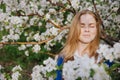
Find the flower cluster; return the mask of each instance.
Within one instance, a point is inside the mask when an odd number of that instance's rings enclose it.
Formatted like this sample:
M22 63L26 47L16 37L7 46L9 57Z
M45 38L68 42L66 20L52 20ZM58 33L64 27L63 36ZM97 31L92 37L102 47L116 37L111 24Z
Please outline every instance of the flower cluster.
M97 52L98 52L101 57L102 57L103 61L103 62L108 64L105 69L106 69L107 73L111 76L112 80L119 80L120 78L118 75L120 75L120 43L115 43L112 48L111 46L110 46L106 44L100 44L100 46Z
M109 45L105 44L100 44L100 46L98 50L96 51L100 54L98 55L102 55L106 60L110 60L110 62L111 62L116 59L119 59L120 57L120 43L116 43L112 46L114 47L110 47Z
M21 69L20 65L16 66L12 69L13 74L12 72L12 80L18 80L20 76L21 76L20 71L22 71L22 67Z
M66 63L64 63L63 68L63 78L66 80L76 80L80 78L82 80L110 80L110 76L105 72L103 64L97 65L99 64L95 63L95 59L93 57L91 58L90 59L88 55L85 55L79 58L75 58L74 61L69 61Z
M75 51L74 60L65 62L62 66L62 67L57 65L57 61L58 57L54 57L56 58L54 59L50 57L46 60L44 60L42 65L37 65L33 67L31 75L32 80L54 80L56 78L57 74L57 69L62 70L62 78L64 78L64 80L79 80L77 79L84 80L116 80L120 79L120 77L118 76L120 73L120 60L119 62L120 54L119 48L120 50L120 43L115 43L113 47L111 47L105 44L100 44L100 46L98 50L96 51L100 54L99 55L97 62L96 59L93 57L89 58L87 54L86 54L81 57L75 54L77 53ZM19 64L18 66L16 66L12 69L12 73L11 78L13 80L19 80L21 73L22 69ZM2 73L1 71L3 68L4 67L0 66L0 79L2 80L6 80L5 73ZM109 65L111 62L112 64L110 67ZM99 62L102 60L102 61L100 64ZM109 60L109 63L107 62L105 62Z
M48 59L43 62L43 65L36 65L33 69L33 71L31 75L32 76L32 80L53 80L55 77L56 76L52 73L55 73L56 69L57 71L56 64L56 60L53 59L49 57Z
M2 73L2 69L3 71L4 69L0 64L0 80L19 80L20 78L22 69L20 65L15 65L17 66L13 67L11 77L6 78L8 77L6 77L7 73Z
M87 54L81 57L76 56L75 54L74 59L75 60L69 61L68 61L62 65L62 77L65 79L63 80L75 80L79 79L84 80L114 80L111 75L110 71L113 71L112 69L114 68L114 70L117 68L119 68L120 66L120 61L119 64L115 67L112 66L116 65L115 61L111 66L108 66L109 64L105 62L108 60L112 63L115 59L116 60L120 58L119 54L120 54L119 48L120 50L120 43L115 43L113 47L111 47L105 44L100 44L100 46L98 50L96 51L100 54L99 55L97 62L94 57L90 58L89 58ZM51 58L48 58L48 59L44 61L44 66L42 65L38 66L38 65L33 68L33 73L31 74L33 79L33 80L37 80L42 79L47 77L47 79L52 80L54 80L56 75L56 74L55 70L60 69L59 67L61 67L61 66L56 66L56 58L55 60ZM118 70L117 73L120 74L120 70ZM100 63L99 63L102 59L103 61ZM116 55L117 57L117 58L115 57ZM111 58L112 56L112 60ZM110 67L114 67L112 68ZM116 77L115 75L114 77ZM105 55L106 54L108 55ZM48 74L50 75L47 75Z

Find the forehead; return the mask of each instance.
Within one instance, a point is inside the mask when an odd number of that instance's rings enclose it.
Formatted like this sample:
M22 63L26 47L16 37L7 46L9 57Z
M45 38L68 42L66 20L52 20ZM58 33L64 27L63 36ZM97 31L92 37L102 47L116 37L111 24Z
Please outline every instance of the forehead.
M96 23L96 21L94 17L90 14L83 14L80 18L80 23Z

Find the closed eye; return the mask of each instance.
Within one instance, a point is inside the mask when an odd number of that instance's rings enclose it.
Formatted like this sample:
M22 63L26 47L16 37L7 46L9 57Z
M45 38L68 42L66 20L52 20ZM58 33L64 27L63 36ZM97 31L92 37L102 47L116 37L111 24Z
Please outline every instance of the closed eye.
M90 28L94 28L96 26L90 26Z
M93 23L89 24L90 29L91 28L94 28L96 26L94 25L96 24Z
M80 23L80 27L83 28L85 27L85 24L84 23Z
M86 26L82 25L81 24L81 28L84 28Z

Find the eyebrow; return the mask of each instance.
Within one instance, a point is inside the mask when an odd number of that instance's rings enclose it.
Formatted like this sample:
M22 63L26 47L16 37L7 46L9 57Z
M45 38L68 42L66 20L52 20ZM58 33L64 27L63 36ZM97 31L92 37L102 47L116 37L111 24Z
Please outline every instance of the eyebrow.
M95 25L95 23L91 23L88 25ZM84 23L80 23L80 25L86 25Z
M80 23L80 25L86 25L84 23Z

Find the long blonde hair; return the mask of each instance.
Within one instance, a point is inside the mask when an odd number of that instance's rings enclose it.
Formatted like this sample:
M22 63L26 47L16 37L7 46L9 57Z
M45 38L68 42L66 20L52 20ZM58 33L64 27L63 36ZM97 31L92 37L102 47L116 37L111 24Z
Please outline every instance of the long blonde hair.
M79 25L80 21L80 17L85 14L89 14L93 16L96 21L97 25L96 23L97 30L97 33L95 39L90 43L89 47L90 53L89 57L96 56L96 51L99 45L100 37L100 23L101 25L100 19L95 13L89 10L84 10L82 11L77 13L74 17L71 24L67 40L66 41L65 45L63 49L60 53L62 53L64 57L64 61L66 61L72 58L76 49L78 46L79 39L80 33L80 31L81 27Z

